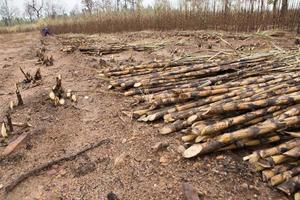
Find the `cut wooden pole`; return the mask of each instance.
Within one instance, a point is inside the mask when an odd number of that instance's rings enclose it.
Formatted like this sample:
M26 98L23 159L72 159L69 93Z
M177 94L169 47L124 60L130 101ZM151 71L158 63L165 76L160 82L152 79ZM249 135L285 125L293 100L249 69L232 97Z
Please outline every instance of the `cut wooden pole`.
M267 182L268 181L273 177L278 174L283 173L287 171L292 169L292 168L296 167L300 164L299 161L295 161L297 162L282 163L284 164L277 165L272 168L263 170L262 173L262 175L263 181Z
M1 130L1 134L3 138L7 138L8 136L7 132L6 125L5 123L2 123Z
M272 177L270 180L271 185L274 186L278 185L297 175L300 174L300 166L296 166L298 167L293 168L290 170L283 172Z
M300 123L300 116L297 116L293 117L287 118L283 120L279 120L271 119L245 129L235 131L235 132L223 134L208 142L201 144L195 144L193 145L185 151L183 155L185 158L189 158L194 157L198 155L201 155L206 154L219 149L233 142L246 138L248 138L265 134L280 129Z
M283 155L295 158L299 158L300 156L300 146L297 146L283 153Z
M19 90L18 84L16 84L16 94L18 102L18 104L16 105L20 106L24 105L23 100L21 94Z
M300 200L300 192L296 192L294 195L294 200Z
M42 77L41 73L40 68L38 68L34 76L34 79L35 81L43 79L42 78Z
M298 176L295 176L289 180L283 183L276 187L280 190L290 196L298 190L300 189L300 175L296 175Z
M278 135L274 135L276 136L265 137L267 138L250 139L246 139L244 140L238 141L230 145L220 149L219 151L230 150L242 148L256 146L266 144L268 144L280 141L282 138Z
M235 103L235 102L222 105L214 107L207 111L207 114L214 114L240 110L253 109L276 105L284 105L288 104L297 103L300 101L300 92L296 92L288 95L284 95L279 97L274 97L272 98L259 100L251 102L239 102Z
M276 165L284 163L284 162L293 161L294 159L286 155L282 154L280 155L276 155L265 158L262 158L257 161L257 164L264 168L264 169L266 168L270 168L275 166Z
M258 161L259 158L264 158L278 154L281 154L295 147L300 145L300 139L299 139L296 138L289 141L283 143L277 146L271 148L260 150L254 152L250 155L243 158L245 160L249 160L250 162L254 162Z
M11 132L15 131L14 130L11 117L10 113L9 112L6 114L7 124L9 128L10 133Z
M193 126L193 133L195 134L202 135L206 135L213 134L228 128L232 126L240 124L254 119L263 115L268 115L266 114L272 113L282 108L283 107L277 106L272 106L272 107L261 109L251 112L245 113L247 114L240 115L236 117L229 118L208 126L204 125Z

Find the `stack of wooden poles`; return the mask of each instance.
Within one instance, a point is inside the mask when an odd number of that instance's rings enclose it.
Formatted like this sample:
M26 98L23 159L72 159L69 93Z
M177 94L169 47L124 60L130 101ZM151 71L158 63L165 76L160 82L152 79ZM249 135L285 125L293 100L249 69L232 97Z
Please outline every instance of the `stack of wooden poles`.
M296 138L290 139L285 141L280 144L273 147L258 150L253 152L251 155L244 157L244 160L248 160L254 166L256 170L262 172L262 176L264 181L269 183L272 186L277 187L281 191L285 193L290 196L294 194L294 199L299 200L300 194L299 185L300 187L300 163L299 159L300 155L300 139L298 133L296 134L298 135L290 134L296 136Z
M290 195L295 194L299 196L297 192L300 187L300 174L298 157L300 157L300 134L295 133L300 126L300 51L291 51L284 53L276 53L258 54L242 58L234 58L225 60L192 58L133 66L123 66L103 70L102 75L110 78L110 88L115 88L123 91L126 96L135 96L139 101L140 107L132 113L138 121L151 122L158 120L163 120L165 124L160 130L160 134L182 133L182 139L186 144L187 148L182 155L186 158L190 158L214 152L243 148L251 146L263 147L272 145L264 150L256 151L244 160L250 161L259 171L263 171L265 181L270 181L273 186L277 185L279 189Z

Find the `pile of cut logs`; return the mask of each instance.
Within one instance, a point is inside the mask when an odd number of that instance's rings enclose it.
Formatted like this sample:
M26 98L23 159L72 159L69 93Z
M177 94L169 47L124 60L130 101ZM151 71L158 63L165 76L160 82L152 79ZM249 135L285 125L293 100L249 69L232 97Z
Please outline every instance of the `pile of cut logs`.
M132 50L137 51L150 51L161 48L165 45L161 44L157 44L151 45L153 44L137 45L130 45L124 44L122 45L113 45L105 47L106 46L100 47L79 47L79 51L84 54L93 55L103 55L120 53L120 52Z
M271 185L276 186L288 195L296 194L295 196L299 197L298 191L300 184L300 174L298 157L300 157L300 136L297 132L300 124L300 51L291 51L283 53L274 52L263 54L257 54L242 58L233 58L225 60L215 59L186 58L178 60L152 63L135 66L121 66L102 70L101 75L110 78L110 88L114 88L124 92L125 96L134 96L139 102L139 108L133 112L133 117L139 121L148 122L163 120L165 124L160 130L160 134L170 134L176 132L181 132L183 141L186 145L186 149L183 153L184 158L189 158L214 152L249 147L259 147L272 146L264 150L256 151L244 159L250 161L258 170L263 172L264 180L270 181Z
M299 163L300 151L300 142L299 133L291 133L291 135L296 137L292 139L287 139L280 144L273 147L263 149L255 151L249 156L244 157L244 160L248 160L254 166L257 171L261 171L262 173L263 180L267 182L272 186L277 187L281 191L289 195L294 194L294 199L298 200L300 196L299 186L300 184L300 167Z
M98 56L111 54L115 54L120 53L126 51L139 51L137 52L146 51L151 51L159 49L164 48L165 44L161 43L133 44L129 44L117 42L110 43L103 46L103 42L91 40L86 40L78 38L74 38L66 40L64 38L60 38L62 45L63 43L63 49L62 47L61 51L69 53L71 53L78 49L81 53L94 56Z

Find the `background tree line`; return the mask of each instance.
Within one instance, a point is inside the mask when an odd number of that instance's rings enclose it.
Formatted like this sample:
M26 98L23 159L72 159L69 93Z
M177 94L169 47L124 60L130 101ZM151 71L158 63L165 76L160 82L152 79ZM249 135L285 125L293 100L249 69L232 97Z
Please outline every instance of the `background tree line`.
M144 7L144 0L81 0L80 4L67 12L64 8L62 2L67 3L67 1L51 0L26 0L21 10L19 10L9 3L9 0L0 0L0 9L1 23L7 26L15 24L33 22L42 18L53 19L71 17L77 17L76 19L88 16L94 16L93 23L97 23L103 21L102 25L106 23L111 26L111 20L114 19L114 26L120 26L120 28L112 28L109 30L141 30L149 28L161 30L170 29L205 29L209 28L241 31L239 30L248 31L263 28L287 28L291 29L300 26L300 2L297 0L154 0L150 6ZM132 23L123 25L121 23ZM102 27L98 23L97 27Z

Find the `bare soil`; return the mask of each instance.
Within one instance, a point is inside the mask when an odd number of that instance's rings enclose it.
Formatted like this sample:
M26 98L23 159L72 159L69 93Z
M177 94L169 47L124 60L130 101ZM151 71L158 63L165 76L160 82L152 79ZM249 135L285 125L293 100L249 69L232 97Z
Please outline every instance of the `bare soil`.
M134 99L125 97L120 93L107 90L108 82L99 79L98 71L102 67L99 59L103 59L113 64L147 62L155 59L170 58L190 53L197 52L213 55L222 50L233 52L228 45L218 42L214 39L203 40L193 36L181 36L172 32L165 33L155 32L128 33L109 35L79 36L85 39L94 41L94 44L109 44L113 42L130 43L166 42L166 47L151 53L127 51L119 54L103 56L88 56L76 51L69 54L61 51L62 41L71 41L79 35L52 36L45 39L46 47L46 53L54 56L54 65L49 67L36 65L36 52L40 46L41 36L37 33L25 33L0 35L0 122L4 117L9 101L16 100L15 94L8 94L15 91L15 83L24 79L18 67L32 73L40 66L43 78L42 83L38 86L21 89L22 96L25 104L17 108L12 117L14 122L28 122L34 126L25 130L15 129L20 132L28 131L29 137L10 155L0 161L0 187L4 187L21 174L39 165L70 153L78 151L88 144L108 138L111 142L87 152L73 160L61 163L30 177L2 198L7 199L40 199L108 199L107 195L112 191L121 200L146 199L183 199L182 188L182 183L187 182L193 185L202 199L208 200L223 199L233 200L252 199L287 199L284 195L269 187L261 181L259 174L253 171L250 166L242 161L242 155L246 155L247 151L239 151L218 153L190 160L183 159L178 151L182 144L179 133L167 136L160 136L156 127L161 125L139 123L126 116L123 111L131 111ZM55 77L59 74L63 75L63 88L75 90L78 97L78 103L68 103L64 106L54 107L48 98L48 94L55 82ZM276 39L271 43L263 37L256 37L246 40L234 40L229 38L225 39L236 47L244 44L257 45L259 49L294 47L293 42L294 35L290 34ZM156 151L150 148L159 142L165 142L169 146ZM14 135L0 143L10 142L18 136ZM6 147L1 145L0 152ZM208 48L208 44L212 44L212 49Z

